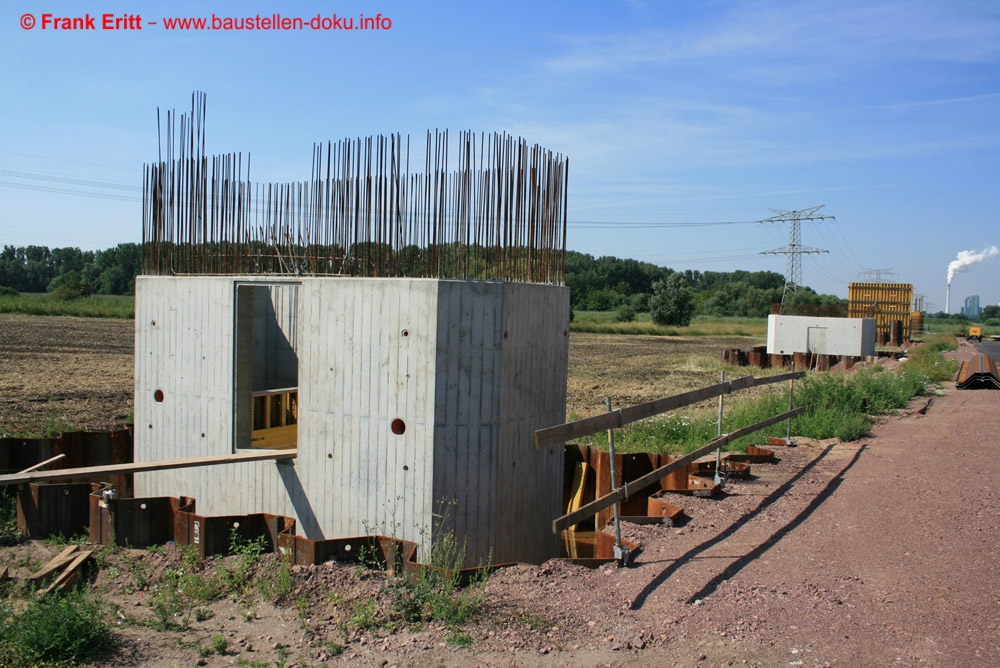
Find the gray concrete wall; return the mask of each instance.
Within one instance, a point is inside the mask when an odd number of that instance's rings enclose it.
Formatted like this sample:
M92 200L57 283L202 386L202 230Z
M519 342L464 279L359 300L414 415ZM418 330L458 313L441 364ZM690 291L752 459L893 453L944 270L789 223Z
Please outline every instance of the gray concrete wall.
M434 280L340 278L336 279L302 279L300 319L299 461L303 463L304 477L320 526L314 527L317 537L339 537L381 532L416 541L431 512L437 288ZM392 421L400 418L405 426L402 434L392 433Z
M135 461L153 461L233 453L236 422L234 411L237 372L236 353L237 328L236 305L237 283L232 277L136 277ZM220 515L262 512L295 516L295 505L303 505L304 493L298 481L296 465L269 462L240 464L135 474L136 496L195 496L200 513ZM162 401L156 401L156 390L162 391Z
M569 296L567 288L527 284L417 279L301 278L297 284L266 289L243 277L141 277L137 281L136 456L139 461L230 453L242 430L237 398L259 383L258 364L289 350L297 356L299 398L298 457L293 464L257 463L136 475L137 495L187 495L197 498L199 512L210 514L269 512L297 517L300 533L315 539L379 532L421 542L437 531L453 531L466 542L468 561L540 561L558 555L558 542L548 527L561 512L562 451L534 449L533 430L565 421ZM157 387L165 388L163 402L152 400Z

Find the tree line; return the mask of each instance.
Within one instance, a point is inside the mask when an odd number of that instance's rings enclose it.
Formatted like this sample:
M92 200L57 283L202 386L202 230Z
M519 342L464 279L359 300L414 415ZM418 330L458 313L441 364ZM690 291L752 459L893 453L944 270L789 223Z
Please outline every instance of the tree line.
M690 320L691 315L763 317L770 313L771 303L781 302L785 279L781 274L770 271L703 272L695 270L678 271L646 262L609 256L599 257L568 250L566 258L566 283L571 289L571 305L574 310L617 311L624 320L638 313L667 309L681 314L680 320ZM20 292L39 293L56 291L118 295L134 295L135 279L141 268L141 246L135 243L124 243L102 251L86 251L73 247L50 249L44 246L4 246L0 254L0 285ZM846 301L831 295L820 295L803 286L793 296L790 306L823 308L846 315Z
M141 249L137 243L126 243L101 251L86 251L73 247L50 249L44 246L33 246L17 247L6 244L0 252L0 286L12 289L18 292L35 293L54 292L60 289L88 294L123 295L134 294L135 278L141 268Z
M657 307L667 301L671 309L690 314L665 324L686 324L692 315L764 317L770 313L772 303L781 302L785 281L784 275L770 271L751 272L743 270L721 272L690 270L679 271L645 262L608 256L595 258L591 255L568 251L566 283L571 289L571 303L574 310L603 311L618 311L626 321L631 313L652 312L656 321ZM821 295L807 287L800 287L786 303L787 310L817 311L825 315L847 315L847 301L832 295Z

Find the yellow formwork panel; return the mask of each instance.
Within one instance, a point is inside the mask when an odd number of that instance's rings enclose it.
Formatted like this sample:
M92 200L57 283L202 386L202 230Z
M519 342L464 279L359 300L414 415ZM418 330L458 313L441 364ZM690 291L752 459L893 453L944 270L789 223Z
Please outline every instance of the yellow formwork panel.
M912 284L887 283L849 283L849 296L848 317L855 318L874 317L876 321L876 330L889 333L892 321L902 321L904 334L910 338L913 289Z
M298 410L297 389L288 389L253 393L253 428L251 434L251 447L257 448L280 449L295 448L297 443L297 414Z

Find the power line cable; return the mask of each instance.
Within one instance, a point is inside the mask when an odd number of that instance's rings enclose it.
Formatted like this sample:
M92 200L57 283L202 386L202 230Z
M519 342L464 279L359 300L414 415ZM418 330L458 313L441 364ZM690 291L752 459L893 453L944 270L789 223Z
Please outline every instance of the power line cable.
M119 183L104 181L96 181L41 173L25 172L14 170L0 169L0 175L9 176L25 179L37 180L93 187L141 192L142 187Z

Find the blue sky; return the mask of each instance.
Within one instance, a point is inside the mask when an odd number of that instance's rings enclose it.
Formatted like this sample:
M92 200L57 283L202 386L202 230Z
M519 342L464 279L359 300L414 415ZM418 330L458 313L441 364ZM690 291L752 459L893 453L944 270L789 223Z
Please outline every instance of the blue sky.
M960 251L1000 246L1000 5L994 1L738 2L632 0L615 2L250 2L150 3L6 2L0 17L0 244L102 247L140 239L140 203L106 196L138 197L142 164L157 158L156 108L187 110L193 89L208 93L208 152L250 152L255 182L308 179L313 141L398 132L422 139L428 128L508 131L570 157L569 249L634 258L680 269L785 271L785 257L758 254L788 243L788 226L749 224L779 210L820 205L837 220L803 224L802 243L831 251L803 258L803 281L817 290L846 296L848 283L869 269L891 269L929 299L933 311L944 309L947 267ZM393 26L383 31L208 32L163 30L163 16L269 16L277 11L286 16L389 16ZM143 30L67 32L41 28L42 13L79 17L87 12L141 15ZM1000 259L990 259L954 277L952 311L970 294L980 294L983 304L1000 302ZM19 24L26 12L38 21L31 31ZM677 225L736 221L733 225Z

